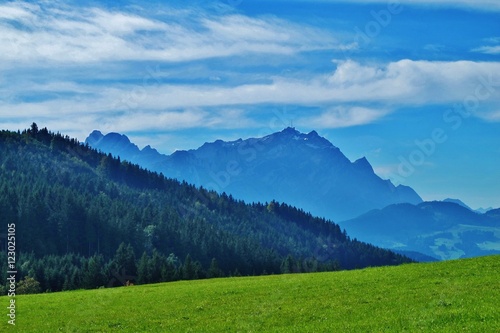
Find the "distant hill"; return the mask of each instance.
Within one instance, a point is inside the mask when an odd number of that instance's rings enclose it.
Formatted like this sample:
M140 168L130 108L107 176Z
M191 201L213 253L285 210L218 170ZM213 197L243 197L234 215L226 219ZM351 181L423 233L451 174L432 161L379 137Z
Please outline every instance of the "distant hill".
M289 203L320 216L324 216L334 220L353 218L372 209L380 208L397 203L410 203L417 204L423 201L412 188L400 185L395 187L389 180L383 180L375 174L371 165L365 158L352 162L334 145L314 131L307 134L301 133L293 128L287 128L282 131L260 138L241 139L226 142L221 140L205 144L194 150L178 151L170 155L162 155L149 146L141 150L124 135L113 133L105 135L95 130L86 140L87 144L97 149L174 178L220 192L225 192L248 202L267 202L275 200Z
M455 203L433 201L435 202L425 202L418 205L404 204L391 205L379 210L374 210L353 219L340 223L352 236L380 246L397 250L414 251L439 259L451 259L500 253L500 210L493 210L481 215Z
M234 275L253 275L348 269L360 267L398 264L411 261L406 257L351 239L338 225L324 219L314 217L299 209L275 201L259 204L246 204L230 196L198 188L143 169L138 166L97 151L70 138L33 126L22 133L0 131L0 223L3 231L13 222L16 227L16 255L19 281L29 275L41 283L41 290L57 291L64 289L92 288L123 283L116 275L126 269L128 278L137 283L143 283ZM0 271L7 272L7 260L0 261ZM0 239L0 248L6 248L5 239Z

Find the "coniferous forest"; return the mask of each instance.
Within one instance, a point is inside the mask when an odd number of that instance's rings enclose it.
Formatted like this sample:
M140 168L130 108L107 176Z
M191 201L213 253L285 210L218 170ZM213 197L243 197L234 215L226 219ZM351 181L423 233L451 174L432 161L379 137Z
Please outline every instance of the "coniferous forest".
M0 243L3 258L0 262L0 278L6 282L6 235L9 224L16 224L16 264L19 293L119 286L129 283L137 284L228 276L273 274L341 270L383 265L393 265L409 262L408 258L350 238L334 223L311 215L299 209L277 202L248 204L227 195L195 187L143 169L138 166L102 153L59 133L54 133L33 123L29 129L22 132L0 131Z

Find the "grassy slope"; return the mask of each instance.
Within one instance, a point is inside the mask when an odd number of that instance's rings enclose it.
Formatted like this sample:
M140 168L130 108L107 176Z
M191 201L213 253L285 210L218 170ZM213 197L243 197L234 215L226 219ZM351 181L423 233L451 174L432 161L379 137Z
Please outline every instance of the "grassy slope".
M97 290L21 296L16 297L17 311L16 329L25 332L102 332L111 331L136 332L362 332L500 332L500 320L498 308L500 301L500 256L478 258L427 264L418 264L340 272L259 277L204 280ZM12 331L4 318L5 323L0 323L0 331ZM7 305L7 298L2 296L0 304Z

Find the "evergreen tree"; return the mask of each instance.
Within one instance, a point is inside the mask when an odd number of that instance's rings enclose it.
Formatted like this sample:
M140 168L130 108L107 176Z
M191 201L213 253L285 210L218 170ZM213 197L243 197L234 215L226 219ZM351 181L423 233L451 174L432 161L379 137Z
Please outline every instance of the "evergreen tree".
M130 244L121 243L118 248L115 255L111 265L111 274L117 281L123 285L128 281L137 279L137 270L134 250Z
M30 129L29 133L34 137L36 137L38 133L38 125L34 122L33 122Z
M295 262L292 256L290 255L288 255L283 261L280 268L282 274L288 274L293 272L294 262Z
M89 258L82 275L82 287L88 289L92 289L97 288L104 285L105 279L103 272L104 266L104 261L102 255L95 255Z
M161 282L162 278L162 271L163 267L166 267L166 258L157 251L159 250L154 249L148 265L150 282L155 283Z
M223 275L223 274L218 265L217 259L213 258L210 265L209 269L207 273L207 277L209 278L213 278L222 277Z
M137 281L135 281L139 284L145 284L150 282L151 280L149 275L149 271L148 267L149 263L149 258L146 252L144 252L139 261L137 271Z
M191 280L197 278L196 275L196 269L195 265L192 260L190 254L187 254L186 259L185 257L184 263L182 267L182 279L187 280Z
M165 265L162 267L161 272L161 281L175 281L181 278L179 270L180 267L179 258L172 253L167 257Z

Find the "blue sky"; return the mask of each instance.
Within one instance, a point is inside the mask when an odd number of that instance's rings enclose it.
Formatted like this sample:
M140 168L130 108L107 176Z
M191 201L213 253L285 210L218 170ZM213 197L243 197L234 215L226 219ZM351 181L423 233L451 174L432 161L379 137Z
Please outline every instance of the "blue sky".
M282 129L292 123L299 131L308 132L314 129L338 146L352 161L365 155L381 177L411 186L425 199L459 198L473 207L500 207L500 29L500 2L496 0L473 0L344 1L340 0L300 1L221 0L217 1L112 1L64 2L60 1L0 2L0 128L15 130L27 128L34 120L41 126L84 140L92 130L125 133L141 147L148 144L167 154L177 149L195 148L207 141L263 136Z

